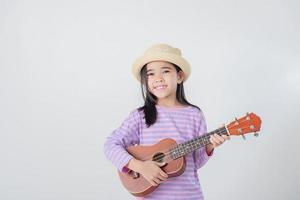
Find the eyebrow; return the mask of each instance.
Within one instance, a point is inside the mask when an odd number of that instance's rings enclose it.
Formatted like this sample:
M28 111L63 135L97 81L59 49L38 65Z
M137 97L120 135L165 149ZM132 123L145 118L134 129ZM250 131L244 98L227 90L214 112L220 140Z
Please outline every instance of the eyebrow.
M171 70L171 67L165 66L160 68L163 69L167 69ZM147 71L147 72L154 71L154 69L150 69L148 70Z

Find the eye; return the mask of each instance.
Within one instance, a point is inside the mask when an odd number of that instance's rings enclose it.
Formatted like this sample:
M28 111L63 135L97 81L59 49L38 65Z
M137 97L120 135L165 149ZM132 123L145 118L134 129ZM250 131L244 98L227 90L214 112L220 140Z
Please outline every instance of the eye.
M167 70L164 70L163 73L169 73L171 71Z
M155 74L153 73L147 73L148 78L149 76L153 76Z

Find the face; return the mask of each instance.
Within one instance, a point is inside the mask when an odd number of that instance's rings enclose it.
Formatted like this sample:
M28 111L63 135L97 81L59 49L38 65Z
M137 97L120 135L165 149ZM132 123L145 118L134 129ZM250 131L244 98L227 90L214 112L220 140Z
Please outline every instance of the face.
M162 61L154 61L147 64L147 69L148 87L151 93L157 97L159 102L160 101L168 101L172 102L176 101L176 94L177 84L180 84L183 80L183 73L182 71L178 72L177 71L174 65L168 62Z

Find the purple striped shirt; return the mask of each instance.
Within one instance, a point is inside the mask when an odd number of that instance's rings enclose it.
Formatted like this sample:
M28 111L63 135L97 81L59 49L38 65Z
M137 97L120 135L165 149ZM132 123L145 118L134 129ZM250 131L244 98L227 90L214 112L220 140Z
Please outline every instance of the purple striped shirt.
M106 156L120 171L124 171L125 167L132 157L125 149L127 147L135 144L146 145L152 145L166 138L171 138L180 143L190 140L207 132L207 127L203 113L197 108L190 106L179 108L171 108L159 106L157 104L157 120L153 125L148 128L146 126L143 112L136 110L132 111L119 128L118 128L108 137L104 146L104 151ZM197 173L197 169L201 168L208 160L210 156L208 156L204 148L200 148L194 152L186 155L186 168L184 173L177 177L168 178L166 181L162 182L158 188L155 191L143 198L139 198L137 199L162 200L160 199L169 200L179 199L182 200L200 200L204 199L198 177Z

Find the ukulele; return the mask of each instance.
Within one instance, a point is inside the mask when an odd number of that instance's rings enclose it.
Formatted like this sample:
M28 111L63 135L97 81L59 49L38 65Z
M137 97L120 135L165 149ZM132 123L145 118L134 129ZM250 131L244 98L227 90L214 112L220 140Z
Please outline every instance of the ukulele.
M164 172L168 174L168 177L175 177L180 175L184 172L185 168L185 155L194 151L209 144L210 135L216 134L220 135L242 135L245 140L244 134L254 132L254 136L258 136L257 130L259 132L261 125L261 120L258 116L253 113L247 113L245 117L238 119L236 117L234 121L222 127L204 135L195 138L186 142L179 144L176 143L176 141L170 138L164 139L153 145L149 146L137 145L128 147L127 150L129 153L137 159L144 161L148 160L152 160L161 163L167 163L162 167L161 167ZM155 190L159 186L152 186L143 176L138 173L131 170L127 173L119 172L119 176L121 181L124 186L132 195L140 197L145 196L149 194Z

